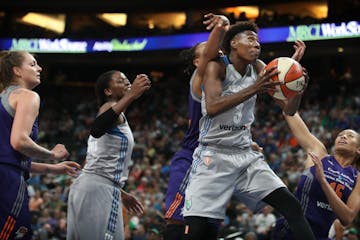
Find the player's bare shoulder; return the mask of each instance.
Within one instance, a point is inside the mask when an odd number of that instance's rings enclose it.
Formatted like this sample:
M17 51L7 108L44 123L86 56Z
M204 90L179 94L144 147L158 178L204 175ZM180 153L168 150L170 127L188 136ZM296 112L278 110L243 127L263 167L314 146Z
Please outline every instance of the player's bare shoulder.
M209 62L206 69L207 69L207 74L212 74L213 76L217 76L221 79L224 79L226 74L226 69L227 65L224 62L224 61L219 58L216 58L210 61Z
M20 102L35 103L39 103L40 101L40 97L38 93L34 91L24 88L17 88L19 89L15 89L10 95L9 98L10 104L13 102Z

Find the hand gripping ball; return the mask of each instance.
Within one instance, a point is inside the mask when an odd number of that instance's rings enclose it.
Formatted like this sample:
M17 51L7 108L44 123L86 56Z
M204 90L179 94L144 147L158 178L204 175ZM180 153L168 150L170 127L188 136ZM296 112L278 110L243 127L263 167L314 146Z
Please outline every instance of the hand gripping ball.
M279 57L272 60L265 68L265 70L269 70L269 68L275 66L279 73L271 78L273 82L280 82L280 84L273 87L277 90L268 92L271 96L278 99L283 100L294 97L302 91L304 90L305 84L305 78L303 75L303 69L299 62L291 58L287 57Z

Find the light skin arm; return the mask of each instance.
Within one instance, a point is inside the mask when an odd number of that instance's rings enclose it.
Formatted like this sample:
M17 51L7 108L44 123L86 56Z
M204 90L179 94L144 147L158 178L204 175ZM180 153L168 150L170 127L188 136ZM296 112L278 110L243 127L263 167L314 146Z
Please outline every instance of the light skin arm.
M297 112L292 116L291 116L284 114L285 119L294 137L295 137L299 144L307 153L312 152L319 156L321 159L327 155L328 154L326 149L322 142L321 142L312 134L311 133L305 123L300 116L298 112ZM310 167L314 164L313 163L310 156L308 156L306 162L305 166L306 168Z
M207 30L213 29L212 30L206 43L203 53L201 54L197 63L194 62L194 64L197 68L196 74L192 84L192 91L197 97L201 97L202 93L201 87L203 78L207 63L212 59L216 58L219 53L219 45L222 38L224 34L228 29L230 25L228 20L225 16L221 15L217 15L210 13L203 16L208 19L204 21L204 24L207 25Z
M340 222L339 219L336 219L334 222L335 238L335 240L342 240L343 238L344 227L343 226Z
M56 145L51 151L35 143L30 137L31 132L33 124L38 114L40 99L37 93L24 89L18 89L13 92L10 96L9 101L11 105L15 110L15 114L11 132L10 142L12 147L17 151L29 157L35 158L43 160L62 160L66 159L69 155L64 145L60 144Z
M316 177L320 184L322 189L324 192L330 205L334 212L336 214L342 225L346 226L350 224L354 220L358 213L360 208L360 179L358 176L356 184L353 190L348 199L347 203L345 203L340 199L336 193L336 188L334 192L334 190L327 181L324 174L323 167L321 160L321 158L312 153L309 154L314 163L316 170Z
M78 163L71 161L66 161L56 164L52 164L40 163L32 162L31 165L31 172L33 173L37 173L41 174L45 173L62 174L66 174L72 176L76 175L78 169L81 169L81 167Z

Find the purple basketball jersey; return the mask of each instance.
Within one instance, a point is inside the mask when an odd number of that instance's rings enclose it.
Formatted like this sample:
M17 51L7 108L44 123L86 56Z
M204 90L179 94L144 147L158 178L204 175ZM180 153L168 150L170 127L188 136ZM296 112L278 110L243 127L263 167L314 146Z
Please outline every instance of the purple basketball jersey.
M328 233L333 221L337 218L330 205L319 183L316 179L314 165L312 167L306 170L301 177L297 187L296 196L300 201L306 217L315 235L316 239L328 239ZM323 168L325 176L328 182L342 201L346 203L356 183L358 175L357 171L354 167L350 166L343 168L333 156L327 156L322 159ZM288 225L284 219L280 218L277 222L274 232L274 238L279 239L293 239L289 230Z
M201 103L193 99L193 98L190 93L188 99L188 108L189 122L189 126L185 136L182 142L182 147L193 151L198 145L199 129L199 121L202 115L201 112Z

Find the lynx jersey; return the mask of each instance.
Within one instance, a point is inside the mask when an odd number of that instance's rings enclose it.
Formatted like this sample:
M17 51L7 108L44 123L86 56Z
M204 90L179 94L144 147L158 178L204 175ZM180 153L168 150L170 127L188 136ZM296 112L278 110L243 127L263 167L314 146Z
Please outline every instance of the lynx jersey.
M218 147L222 147L245 148L250 146L252 140L250 128L254 120L254 111L256 100L256 94L235 107L230 108L230 109L215 116L211 117L207 115L206 108L205 94L203 90L202 105L202 112L203 116L200 120L201 129L200 130L199 142L203 145L215 145ZM234 94L247 87L254 84L257 78L256 70L253 65L248 65L246 72L243 77L239 72L237 72L232 64L228 64L226 68L226 75L225 79L222 83L222 95L225 96Z
M122 187L125 183L128 177L131 160L132 151L134 144L134 139L129 125L124 115L125 122L114 127L108 130L104 135L99 138L95 138L90 135L88 140L87 159L83 171L89 173L100 175L112 181L113 183L118 184Z

